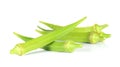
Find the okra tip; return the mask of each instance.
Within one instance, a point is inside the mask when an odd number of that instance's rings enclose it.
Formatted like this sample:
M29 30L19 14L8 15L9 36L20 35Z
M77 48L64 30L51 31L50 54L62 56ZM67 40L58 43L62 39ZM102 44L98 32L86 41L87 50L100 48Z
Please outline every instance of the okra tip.
M87 16L84 16L82 19L82 20L87 19Z
M15 32L12 33L18 37L22 36L21 35Z
M45 24L43 23L48 23L44 21L39 21L39 22Z
M41 33L43 32L37 29L35 31L39 33Z
M12 33L18 37L21 37L22 35L18 33L14 32Z
M47 30L37 25L37 28L41 30L45 31Z
M14 35L18 35L18 33L14 32L13 33Z

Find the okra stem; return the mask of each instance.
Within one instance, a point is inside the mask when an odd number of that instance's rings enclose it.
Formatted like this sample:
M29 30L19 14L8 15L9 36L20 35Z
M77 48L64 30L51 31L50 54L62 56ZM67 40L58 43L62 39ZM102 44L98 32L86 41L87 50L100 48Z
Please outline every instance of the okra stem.
M103 32L102 32L100 33L99 34L100 38L100 42L105 40L106 38L110 38L111 36L111 34L107 34Z

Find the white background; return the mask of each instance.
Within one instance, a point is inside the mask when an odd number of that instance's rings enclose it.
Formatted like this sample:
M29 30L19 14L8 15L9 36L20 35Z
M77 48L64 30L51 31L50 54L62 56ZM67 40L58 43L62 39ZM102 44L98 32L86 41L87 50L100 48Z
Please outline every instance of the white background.
M120 27L119 22L120 24L120 4L119 0L0 0L0 67L104 67L120 67L120 39L119 41L120 30L119 32ZM26 35L34 37L36 37L40 35L33 30L37 29L36 25L40 25L38 21L43 20L52 23L62 25L66 25L76 21L84 16L88 17L86 21L79 26L85 26L92 25L95 23L102 24L106 23L110 26L104 30L107 33L111 33L112 37L108 39L103 43L99 43L94 45L89 45L91 44L85 45L82 49L78 49L73 53L65 53L53 52L49 52L41 50L37 50L36 52L32 53L22 56L13 55L9 54L10 49L11 49L18 43L23 42L15 36L14 37L13 32L17 32Z

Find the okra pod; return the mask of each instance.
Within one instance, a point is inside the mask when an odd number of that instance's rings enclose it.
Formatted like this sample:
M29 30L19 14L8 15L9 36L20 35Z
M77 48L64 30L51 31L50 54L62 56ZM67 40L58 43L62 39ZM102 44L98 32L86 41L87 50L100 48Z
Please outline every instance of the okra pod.
M67 41L56 41L51 44L44 47L45 50L51 51L64 52L72 52L77 48L81 48L82 46L82 45L70 40L65 40Z
M86 19L86 17L83 18L73 23L62 28L58 30L56 30L45 35L43 35L39 37L33 39L24 43L20 43L15 46L10 52L12 54L23 55L33 50L40 48L42 48L48 44L66 35L72 31L76 26Z
M81 48L82 46L82 45L73 41L69 40L64 40L66 41L55 41L49 44L42 48L48 51L52 51L63 52L72 52L77 48ZM26 42L30 40L35 39L30 37L24 36L15 32L13 33L19 38Z
M92 26L82 27L78 27L73 30L72 32L89 32L93 31L99 33L103 30L102 29L106 28L107 27L109 26L106 24L101 25L95 24ZM64 27L65 26L61 26L49 23L42 21L39 22L53 29L54 30L56 30ZM46 31L48 31L44 29L38 26L38 28L43 30Z
M95 43L100 42L105 40L105 39L110 37L110 34L102 33L104 32L99 33L95 32L80 32L82 33L78 32L80 33L76 32L73 32L69 33L65 36L59 39L60 40L68 40L68 39L78 42L82 42ZM50 33L50 31L42 31L38 30L36 31L43 35Z

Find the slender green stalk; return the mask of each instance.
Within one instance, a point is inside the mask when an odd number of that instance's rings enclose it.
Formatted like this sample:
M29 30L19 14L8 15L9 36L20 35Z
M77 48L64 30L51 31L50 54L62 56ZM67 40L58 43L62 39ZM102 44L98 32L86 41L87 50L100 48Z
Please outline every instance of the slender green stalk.
M33 50L40 48L42 48L48 44L66 35L70 32L79 24L87 18L85 17L77 21L76 22L66 26L58 30L56 30L47 34L33 39L24 43L17 44L10 52L12 54L23 55Z
M103 29L109 26L107 24L99 25L98 24L94 24L93 26L87 26L87 27L77 27L77 28L75 28L72 32L91 32L91 31L94 31L94 32L100 33L102 29ZM57 30L57 29L63 28L64 26L55 25L55 24L47 23L48 22L40 21L40 23L41 23L53 29L53 30ZM45 29L42 28L38 26L38 28L44 30L45 31ZM46 30L47 31L47 30Z

